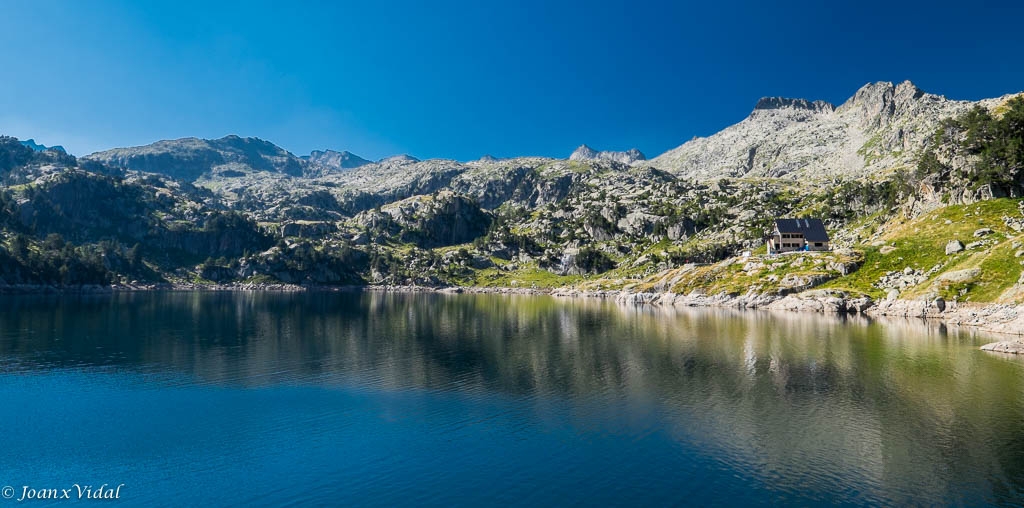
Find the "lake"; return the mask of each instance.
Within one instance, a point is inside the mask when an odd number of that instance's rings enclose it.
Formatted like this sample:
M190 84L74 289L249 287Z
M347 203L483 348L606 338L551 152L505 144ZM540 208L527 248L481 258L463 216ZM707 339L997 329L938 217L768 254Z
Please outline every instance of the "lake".
M992 337L917 321L872 321L865 318L706 309L683 310L619 306L611 302L530 296L367 293L180 293L0 297L0 484L15 496L0 504L65 505L63 500L18 500L27 489L117 488L119 502L128 505L599 505L603 506L694 505L1019 505L1024 503L1024 360L977 350Z

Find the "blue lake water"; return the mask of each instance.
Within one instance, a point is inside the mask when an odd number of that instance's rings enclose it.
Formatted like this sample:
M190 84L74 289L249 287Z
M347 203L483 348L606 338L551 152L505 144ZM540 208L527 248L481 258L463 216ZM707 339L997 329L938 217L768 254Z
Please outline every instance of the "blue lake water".
M635 506L688 504L712 506L793 505L1024 505L1024 360L977 350L990 337L918 322L718 310L673 310L627 307L599 301L492 295L180 293L0 297L0 486L12 486L14 499L0 499L0 505L67 505L68 501L17 500L25 489L67 489L74 485L121 487L118 505L206 505Z

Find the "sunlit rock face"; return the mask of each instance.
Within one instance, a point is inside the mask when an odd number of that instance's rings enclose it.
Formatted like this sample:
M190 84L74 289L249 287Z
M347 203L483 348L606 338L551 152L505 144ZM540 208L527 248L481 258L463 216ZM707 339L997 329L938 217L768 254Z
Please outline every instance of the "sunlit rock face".
M193 138L160 141L144 146L117 148L84 156L83 160L99 162L117 168L160 174L187 181L196 180L199 176L226 172L230 175L242 174L250 172L264 172L295 176L301 176L306 165L304 161L282 148L262 139L230 135L219 139L212 140Z
M315 150L308 156L303 158L309 163L310 173L315 174L323 174L338 171L342 171L357 168L371 163L371 162L347 151L337 151L336 150Z
M949 100L942 96L926 93L909 81L898 84L882 82L866 84L838 108L827 102L775 97L761 98L747 118L709 137L696 138L645 163L681 176L705 179L723 177L767 177L797 180L856 177L904 167L912 167L917 156L942 119L961 114L977 103ZM992 99L979 102L986 106L1002 99Z
M645 155L635 148L625 151L597 151L586 145L581 145L570 155L569 160L574 161L608 161L617 162L621 164L630 164L639 161L647 160Z

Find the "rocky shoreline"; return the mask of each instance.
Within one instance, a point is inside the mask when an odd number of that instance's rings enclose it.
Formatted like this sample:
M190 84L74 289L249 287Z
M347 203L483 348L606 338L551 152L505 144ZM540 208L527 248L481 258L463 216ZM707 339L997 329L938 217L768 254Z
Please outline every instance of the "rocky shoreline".
M296 292L309 291L311 287L289 284L241 283L235 284L202 284L180 283L159 283L155 284L128 284L64 286L26 284L0 285L0 294L7 295L54 294L101 294L121 292L177 291L263 291ZM358 290L357 285L348 287L336 287L332 290Z
M887 299L877 301L867 297L851 298L841 293L814 290L788 295L759 294L733 295L724 294L710 295L696 293L684 295L665 292L633 292L626 290L613 290L599 291L562 288L547 290L520 288L459 287L433 288L398 286L370 286L373 290L396 291L424 291L454 293L544 294L553 296L607 299L626 304L677 307L721 307L743 309L761 309L774 311L860 314L870 317L891 317L914 318L940 321L946 324L971 327L986 332L1014 337L1007 340L984 345L980 349L1005 353L1024 354L1024 305L986 304L972 304L942 301Z
M325 286L255 283L217 284L161 283L151 284L61 287L46 285L0 285L0 294L98 294L123 292L171 291L242 292L301 292L314 291L347 292L370 291L393 292L547 295L558 297L607 299L625 304L676 307L720 307L742 309L761 309L774 311L860 314L872 317L899 317L937 320L951 325L968 326L987 332L1016 337L982 346L982 350L1024 355L1024 305L988 304L971 304L955 302L889 299L877 301L867 297L850 298L840 293L813 290L791 295L758 294L734 295L724 294L708 295L697 292L685 295L666 292L634 292L626 290L581 290L570 288L549 289L492 287L370 285L364 286Z
M971 327L986 332L1015 337L981 346L982 350L1018 354L1024 354L1024 305L988 304L971 304L942 301L886 299L877 301L867 297L850 298L844 295L814 290L787 296L758 294L738 295L720 294L716 295L694 294L684 295L669 293L635 293L627 291L584 291L563 289L550 292L554 296L611 298L623 303L689 307L725 307L743 309L762 309L775 311L860 314L871 317L892 317L915 318L940 321L946 324Z

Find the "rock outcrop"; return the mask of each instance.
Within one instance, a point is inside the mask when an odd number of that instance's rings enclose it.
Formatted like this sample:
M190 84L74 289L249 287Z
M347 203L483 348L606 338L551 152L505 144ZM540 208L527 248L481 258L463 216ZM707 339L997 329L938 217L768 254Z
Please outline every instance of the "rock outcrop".
M302 158L308 162L309 168L306 174L321 175L333 172L357 168L371 163L371 162L347 151L340 152L332 150L315 150L310 155Z
M909 81L898 84L886 82L870 83L859 89L849 100L837 107L826 102L773 97L760 99L748 118L709 137L695 139L650 160L648 165L691 178L748 177L784 178L794 180L824 180L836 177L856 177L903 167L912 167L918 153L927 143L941 120L966 112L974 103L954 100L924 92ZM998 100L987 100L979 104L992 105Z
M48 150L51 150L63 153L67 153L63 146L57 145L52 146L48 147L44 145L36 143L34 139L21 140L21 144L35 151L40 152L44 152Z
M381 164L404 164L420 162L420 160L412 156L405 154L391 156L383 158L378 162Z
M765 110L789 108L807 110L815 112L832 112L836 109L834 105L825 101L809 101L805 99L794 99L779 97L763 97L755 105L755 111L760 110Z
M449 191L444 191L428 196L418 196L390 204L377 211L365 212L356 217L355 221L370 232L372 236L396 236L403 241L427 248L461 244L468 242L484 234L491 223L492 217L473 201Z
M1024 354L1024 340L1016 339L1014 340L1003 341L986 344L981 347L981 350L1001 353L1016 354Z
M277 173L293 176L302 176L304 166L303 161L289 152L269 142L256 138L243 138L233 134L223 138L212 140L193 138L160 141L144 146L114 149L96 153L83 157L87 161L94 161L118 168L160 174L187 181L192 181L205 174L211 174L218 170L238 173L255 171Z
M570 155L569 160L574 161L610 161L628 165L638 161L646 160L645 155L635 148L625 151L597 151L586 145L581 145Z

